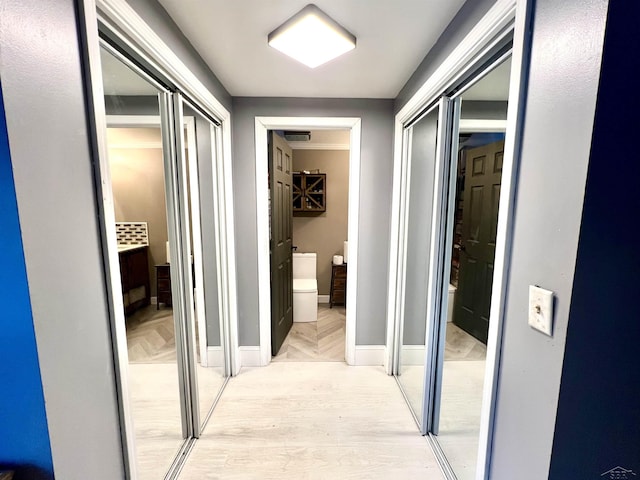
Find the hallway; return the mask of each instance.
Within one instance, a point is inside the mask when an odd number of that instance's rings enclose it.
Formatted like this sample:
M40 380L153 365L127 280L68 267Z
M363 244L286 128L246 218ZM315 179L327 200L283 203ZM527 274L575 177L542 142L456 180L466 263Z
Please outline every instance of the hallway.
M196 443L179 478L187 480L214 479L374 479L407 478L442 479L442 475L426 439L420 436L410 412L394 379L386 374L381 367L352 367L336 362L275 362L266 367L245 369L228 383L202 436Z

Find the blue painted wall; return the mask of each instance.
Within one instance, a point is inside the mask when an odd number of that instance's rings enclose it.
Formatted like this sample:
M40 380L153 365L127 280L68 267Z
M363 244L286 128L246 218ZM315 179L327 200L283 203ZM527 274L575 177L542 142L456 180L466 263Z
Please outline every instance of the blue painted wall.
M578 479L640 478L640 362L638 354L640 342L640 248L638 232L640 164L636 142L638 112L640 108L640 92L636 80L640 65L640 31L636 22L640 15L640 5L637 1L610 0L602 63L574 282L549 478L553 480Z
M0 87L0 306L0 468L15 465L19 473L18 478L53 478L53 469L42 387L22 244L3 102Z

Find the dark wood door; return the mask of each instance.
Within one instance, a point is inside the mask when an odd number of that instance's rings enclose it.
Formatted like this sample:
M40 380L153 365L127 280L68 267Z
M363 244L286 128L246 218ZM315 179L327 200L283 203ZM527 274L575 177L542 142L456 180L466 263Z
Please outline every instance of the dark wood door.
M292 150L282 138L273 132L269 132L269 167L270 207L270 238L271 260L271 340L272 356L277 354L293 323L292 239Z
M504 145L504 140L487 145L468 150L466 156L465 182L463 200L463 214L459 280L456 296L453 322L482 342L487 343L497 227Z

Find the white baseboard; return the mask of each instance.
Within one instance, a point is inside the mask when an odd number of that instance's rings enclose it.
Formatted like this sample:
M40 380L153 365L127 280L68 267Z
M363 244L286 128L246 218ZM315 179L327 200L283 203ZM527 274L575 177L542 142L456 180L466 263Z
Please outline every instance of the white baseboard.
M386 353L386 345L356 345L355 350L355 366L383 366Z
M260 355L260 346L239 346L240 358L240 367L249 367L262 366Z
M355 356L355 366L383 366L386 353L386 346L382 345L361 345L356 347ZM260 359L260 346L239 346L240 358L240 365L243 367L250 367L263 366ZM212 349L217 347L208 347Z
M425 361L425 345L402 345L400 353L400 365L424 365Z
M224 365L224 355L222 349L222 347L218 346L207 346L207 367L220 367Z
M318 295L318 304L326 304L330 303L330 295Z

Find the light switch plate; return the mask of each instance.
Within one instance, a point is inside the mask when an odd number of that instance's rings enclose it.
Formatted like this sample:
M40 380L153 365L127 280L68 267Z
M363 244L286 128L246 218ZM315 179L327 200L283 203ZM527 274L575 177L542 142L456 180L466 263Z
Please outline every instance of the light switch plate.
M552 337L553 303L553 292L536 286L530 285L529 290L528 324L532 327Z

